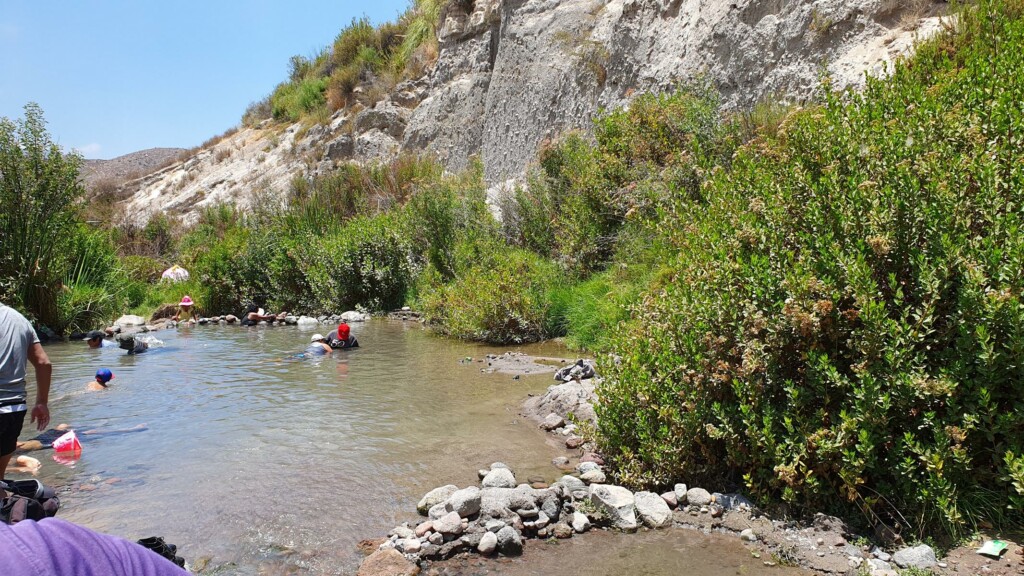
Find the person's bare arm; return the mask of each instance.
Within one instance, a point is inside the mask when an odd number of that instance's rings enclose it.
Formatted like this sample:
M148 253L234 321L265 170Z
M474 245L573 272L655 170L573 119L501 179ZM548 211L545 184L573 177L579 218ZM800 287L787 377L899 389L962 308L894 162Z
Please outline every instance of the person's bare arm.
M29 348L28 359L33 365L35 369L37 389L36 394L36 402L31 413L31 422L37 422L38 430L43 431L49 423L48 397L50 389L52 373L52 365L41 344L35 343Z

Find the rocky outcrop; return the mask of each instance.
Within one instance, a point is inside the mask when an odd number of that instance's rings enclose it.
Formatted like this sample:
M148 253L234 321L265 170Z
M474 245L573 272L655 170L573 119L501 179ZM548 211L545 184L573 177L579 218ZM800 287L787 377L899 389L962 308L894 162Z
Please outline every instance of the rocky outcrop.
M822 69L830 73L836 86L857 85L867 72L875 73L911 47L915 37L936 31L944 4L936 0L901 2L895 0L477 0L471 3L453 3L439 31L440 52L436 62L423 78L399 84L390 95L370 108L338 111L326 126L272 125L242 129L168 167L126 185L126 219L144 221L154 212L165 211L193 222L202 206L230 201L244 208L278 203L296 178L309 178L331 171L342 162L386 161L404 152L433 154L452 172L466 167L475 155L482 160L486 180L494 186L522 177L542 144L570 130L587 129L600 109L627 105L638 93L666 90L701 76L719 89L726 107L744 107L766 98L802 100L816 91Z

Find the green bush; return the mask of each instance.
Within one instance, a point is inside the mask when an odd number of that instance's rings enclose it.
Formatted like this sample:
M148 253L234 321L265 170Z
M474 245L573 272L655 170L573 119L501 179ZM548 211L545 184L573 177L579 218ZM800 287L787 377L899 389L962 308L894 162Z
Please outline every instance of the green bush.
M395 217L390 215L354 218L337 231L294 247L300 254L299 259L306 264L305 272L309 287L316 300L319 309L333 312L358 308L370 311L392 310L402 306L406 292L413 279L414 272L408 241Z
M606 379L599 387L600 443L623 483L662 487L680 478L719 485L741 481L756 498L784 500L810 510L859 511L868 523L896 525L917 534L962 535L984 522L1019 528L1023 517L1020 455L1024 452L1024 276L1024 235L1020 235L1024 202L1024 161L1019 140L1024 120L1019 104L1024 93L1024 5L1018 0L985 0L963 11L954 29L923 45L914 59L897 66L889 80L870 80L864 93L826 93L824 103L796 113L705 175L696 196L676 196L666 234L678 252L669 271L643 299L619 345L620 362L601 362Z
M422 308L429 323L441 332L455 337L497 344L536 342L550 336L545 327L550 327L549 309L552 289L562 280L556 266L532 253L524 250L506 248L496 244L488 252L487 257L478 259L477 265L470 268L449 284L438 284L421 295Z
M39 321L56 329L60 323L57 299L61 289L60 280L66 274L67 246L78 225L77 203L84 191L77 178L81 159L76 153L66 154L49 137L41 108L37 104L31 103L24 107L25 118L14 122L6 117L0 118L0 297Z
M326 98L324 92L327 86L327 78L308 78L296 83L282 83L275 90L271 97L271 110L274 118L280 120L297 121L306 115L326 105Z

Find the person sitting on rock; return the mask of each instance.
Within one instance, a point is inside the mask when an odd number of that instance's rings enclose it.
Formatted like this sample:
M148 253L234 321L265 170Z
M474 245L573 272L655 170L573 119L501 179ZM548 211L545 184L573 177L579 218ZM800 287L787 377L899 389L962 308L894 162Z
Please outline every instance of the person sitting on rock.
M115 377L110 370L106 368L100 368L95 375L95 379L87 383L86 387L87 391L97 391L106 390L108 387L108 382Z
M359 347L359 343L355 337L350 335L350 326L346 323L342 322L335 331L330 334L326 338L331 349L342 349Z
M117 347L115 343L105 340L106 334L103 332L98 330L94 330L87 333L86 337L86 341L89 348L94 349Z
M172 320L179 322L188 322L188 324L195 324L199 321L197 315L193 307L194 303L190 296L185 295L179 304L179 308Z
M589 379L595 377L595 372L592 365L583 361L582 359L578 359L574 364L559 369L555 374L554 378L556 381L567 382L573 380Z

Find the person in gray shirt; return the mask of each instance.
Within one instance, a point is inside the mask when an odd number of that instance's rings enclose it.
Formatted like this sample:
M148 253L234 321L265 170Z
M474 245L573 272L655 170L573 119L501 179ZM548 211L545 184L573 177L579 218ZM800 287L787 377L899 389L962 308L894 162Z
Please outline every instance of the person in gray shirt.
M35 368L36 388L36 401L31 411L31 421L36 422L40 431L45 429L49 422L48 398L52 372L51 364L36 334L28 320L14 309L0 303L0 480L4 480L4 472L15 451L27 409L27 395L25 378L27 362L31 362Z

